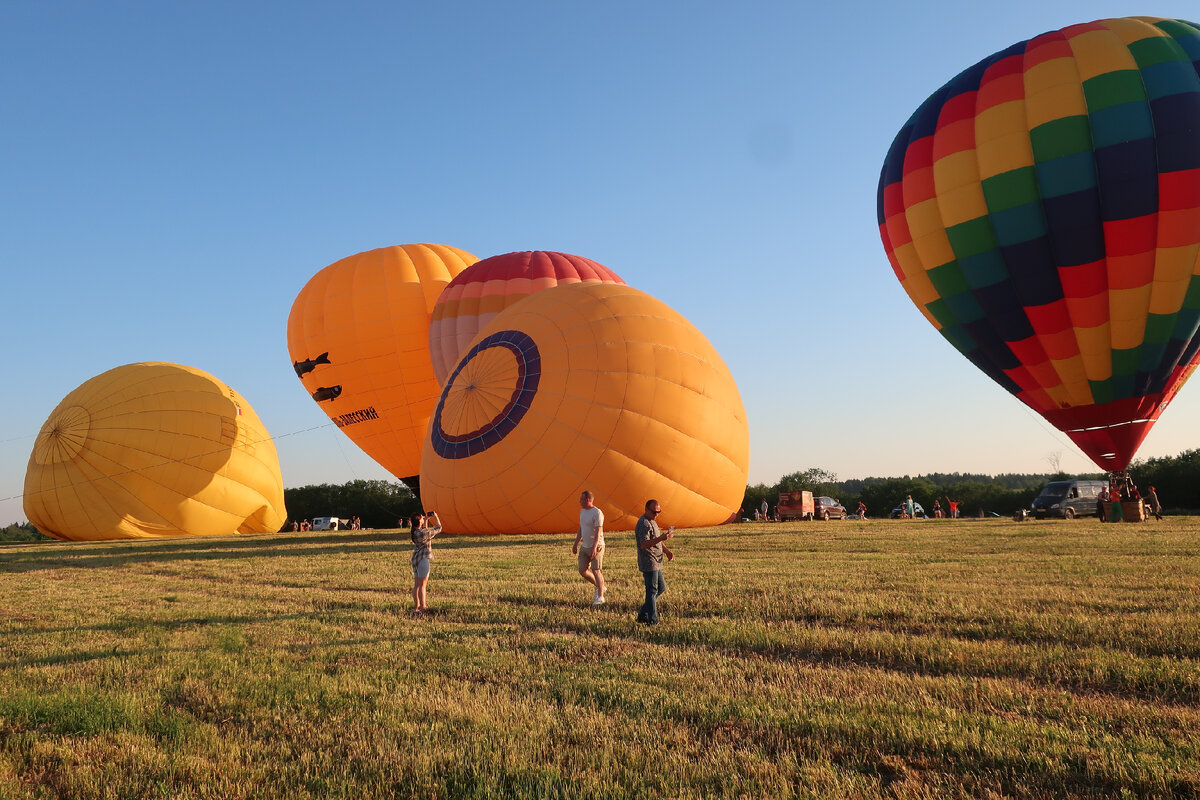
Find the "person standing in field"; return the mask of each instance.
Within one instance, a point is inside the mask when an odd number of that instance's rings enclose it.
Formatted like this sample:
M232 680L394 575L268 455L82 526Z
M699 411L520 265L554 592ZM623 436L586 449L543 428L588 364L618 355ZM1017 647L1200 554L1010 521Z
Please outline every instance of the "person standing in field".
M1154 514L1156 520L1160 521L1163 519L1162 514L1162 507L1158 497L1154 486L1149 486L1146 496L1150 512Z
M905 510L908 518L915 518L915 511L914 502L911 495L906 495Z
M761 504L761 508L760 508L762 520L766 521L768 518L768 512L769 508L768 503L766 499L764 499Z
M427 589L432 551L431 543L434 537L442 531L442 526L436 512L431 511L427 515L419 513L412 515L410 536L414 546L411 558L411 563L414 577L413 596L415 608L414 612L420 614L428 612L427 597ZM427 526L427 519L432 519L434 526Z
M947 500L949 511L949 518L956 519L960 517L959 509L959 505L961 501L951 499L947 496Z
M673 537L674 526L670 526L665 534L660 531L657 521L662 509L660 503L655 500L648 500L645 506L645 513L637 522L635 528L638 567L643 576L645 591L645 601L638 614L637 622L653 625L658 623L657 599L666 589L663 573L663 555L669 561L673 560L673 552L662 543Z
M577 565L580 576L593 585L595 590L592 601L593 606L604 604L606 585L602 575L604 544L603 528L604 518L603 512L594 505L594 494L590 491L584 491L580 496L580 505L579 530L571 552L577 556Z
M867 520L867 507L864 502L860 500L857 507L857 512L860 520Z

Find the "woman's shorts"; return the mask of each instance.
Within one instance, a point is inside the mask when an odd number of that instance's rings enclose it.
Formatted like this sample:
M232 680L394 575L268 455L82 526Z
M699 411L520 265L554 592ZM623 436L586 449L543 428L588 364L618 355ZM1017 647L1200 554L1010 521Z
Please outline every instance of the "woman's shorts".
M428 578L430 573L430 560L427 558L421 558L413 567L413 574L416 579Z

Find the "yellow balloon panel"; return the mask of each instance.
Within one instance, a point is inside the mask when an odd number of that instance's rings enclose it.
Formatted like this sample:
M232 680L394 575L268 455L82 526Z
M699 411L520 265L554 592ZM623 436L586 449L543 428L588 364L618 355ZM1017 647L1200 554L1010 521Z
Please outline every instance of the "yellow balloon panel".
M578 496L584 489L594 491L609 530L631 530L649 498L663 503L665 520L681 528L725 523L742 501L748 472L749 442L746 414L731 374L709 341L681 315L646 293L620 284L574 284L557 286L529 296L499 313L472 341L443 388L426 437L421 466L421 490L425 507L437 510L448 531L474 533L563 533L578 528Z
M276 532L285 520L283 485L276 450L267 431L250 405L234 390L202 370L168 363L147 362L119 367L92 378L70 393L52 412L38 434L26 471L24 509L31 523L48 535L69 541Z
M288 346L295 370L308 393L347 436L382 466L401 479L417 475L420 466L421 444L440 389L430 360L428 338L432 309L445 286L461 271L478 260L468 252L445 245L419 244L380 248L345 258L319 271L301 291L293 304L288 322Z

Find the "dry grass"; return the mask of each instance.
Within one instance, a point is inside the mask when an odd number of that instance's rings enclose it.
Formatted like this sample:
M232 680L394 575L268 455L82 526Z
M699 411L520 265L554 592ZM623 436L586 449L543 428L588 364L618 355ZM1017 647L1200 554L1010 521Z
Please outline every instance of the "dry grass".
M574 574L569 537L447 538L436 543L429 619L409 615L408 537L390 531L127 543L0 546L0 798L515 797L1196 797L1200 785L1200 521L1115 525L970 520L745 525L681 532L660 625L649 629L633 622L642 594L629 533L609 535L610 603L590 609L590 589Z

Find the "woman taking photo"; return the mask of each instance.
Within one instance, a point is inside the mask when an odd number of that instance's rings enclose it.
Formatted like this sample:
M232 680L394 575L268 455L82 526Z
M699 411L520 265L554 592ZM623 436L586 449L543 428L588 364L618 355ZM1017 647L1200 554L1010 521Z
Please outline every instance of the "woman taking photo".
M428 516L418 513L411 516L411 538L414 545L411 560L414 578L413 595L416 613L420 614L428 611L426 596L432 550L431 545L432 539L443 530L436 512L429 512ZM427 525L429 518L433 523L432 527Z

